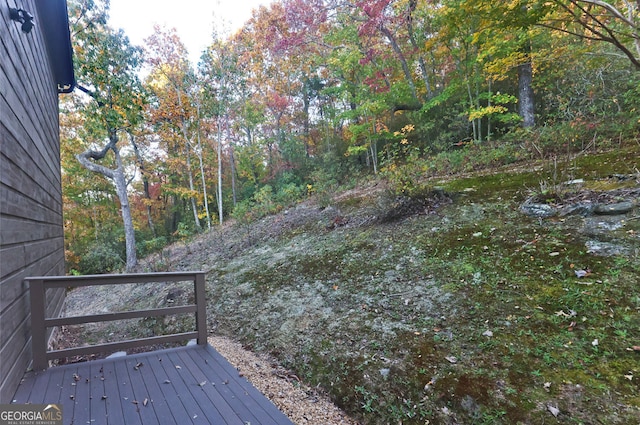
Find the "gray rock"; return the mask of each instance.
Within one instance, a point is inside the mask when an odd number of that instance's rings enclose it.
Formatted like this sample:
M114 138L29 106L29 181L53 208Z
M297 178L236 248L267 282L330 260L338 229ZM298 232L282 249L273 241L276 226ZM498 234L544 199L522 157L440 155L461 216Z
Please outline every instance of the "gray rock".
M607 256L624 255L629 254L630 250L624 246L612 243L592 240L586 242L587 252L597 255L603 256Z
M520 208L521 212L528 216L538 218L545 218L553 216L556 214L556 210L552 206L545 204L526 203L522 204Z
M582 231L584 234L593 236L600 235L607 235L615 231L624 227L623 217L617 216L594 216L590 217L585 217Z
M592 214L595 207L592 203L588 202L579 203L563 207L557 214L562 217L572 215L578 215L587 216Z
M606 205L602 204L597 205L594 209L594 213L602 215L615 215L624 214L631 211L634 207L633 203L629 201L625 201L627 202L622 202L614 204L610 204Z

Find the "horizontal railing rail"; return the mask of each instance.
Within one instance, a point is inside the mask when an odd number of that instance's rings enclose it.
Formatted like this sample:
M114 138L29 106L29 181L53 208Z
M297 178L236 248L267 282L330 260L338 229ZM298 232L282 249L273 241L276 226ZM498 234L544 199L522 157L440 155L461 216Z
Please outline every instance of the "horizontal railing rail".
M207 340L205 286L205 272L181 272L111 275L29 277L25 279L29 286L31 303L33 370L47 369L49 360L58 359L78 355L97 354L156 344L169 343L195 339L199 345L205 345ZM182 306L78 316L46 318L46 290L57 288L73 288L100 285L118 285L122 284L183 282L193 281L195 303ZM61 326L173 315L195 313L196 330L192 332L186 332L72 348L48 351L47 329Z

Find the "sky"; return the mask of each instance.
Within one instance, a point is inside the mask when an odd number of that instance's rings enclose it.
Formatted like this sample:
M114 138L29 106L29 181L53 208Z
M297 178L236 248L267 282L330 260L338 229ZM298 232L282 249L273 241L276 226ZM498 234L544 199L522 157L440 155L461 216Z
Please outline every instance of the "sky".
M271 0L181 0L177 1L161 0L110 0L110 25L116 29L122 28L133 44L143 46L143 40L152 34L154 24L164 25L168 28L175 27L179 36L189 51L189 56L194 66L198 62L201 52L207 47L211 40L214 19L218 24L218 31L224 35L226 28L230 34L241 28L251 16L252 10L263 4L268 5Z

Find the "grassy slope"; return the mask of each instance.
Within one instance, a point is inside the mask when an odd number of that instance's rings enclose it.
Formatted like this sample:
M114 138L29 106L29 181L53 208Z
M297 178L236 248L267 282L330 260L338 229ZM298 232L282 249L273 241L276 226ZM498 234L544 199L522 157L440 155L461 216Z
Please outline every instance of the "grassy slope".
M246 226L230 226L200 237L187 246L173 248L173 254L147 263L147 269L208 269L209 325L216 332L237 339L254 350L271 352L309 384L322 386L340 406L366 423L498 423L594 423L621 424L640 423L640 354L631 347L640 345L640 263L638 259L640 220L630 219L616 233L594 235L584 228L584 219L578 216L542 220L525 217L518 209L525 197L544 180L550 183L554 171L543 165L536 171L478 176L434 182L454 194L452 203L440 198L421 205L421 213L386 223L379 219L398 206L373 187L339 195L331 208L320 209L311 200L286 212ZM633 173L638 166L635 151L582 158L560 166L560 174L593 182L612 173ZM587 252L585 241L596 238L623 243L631 249L628 256L600 257ZM591 275L577 279L575 270L588 270Z

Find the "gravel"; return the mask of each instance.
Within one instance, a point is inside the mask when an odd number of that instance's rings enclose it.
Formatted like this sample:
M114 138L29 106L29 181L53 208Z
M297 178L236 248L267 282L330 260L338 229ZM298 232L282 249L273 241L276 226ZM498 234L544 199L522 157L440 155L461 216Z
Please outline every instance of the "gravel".
M276 361L264 355L258 355L244 349L242 345L224 337L214 336L208 338L209 344L213 347L223 356L255 387L264 394L285 414L297 425L317 424L332 425L357 425L358 422L350 418L334 404L318 389L312 388L302 383L298 377L285 369L277 365Z

